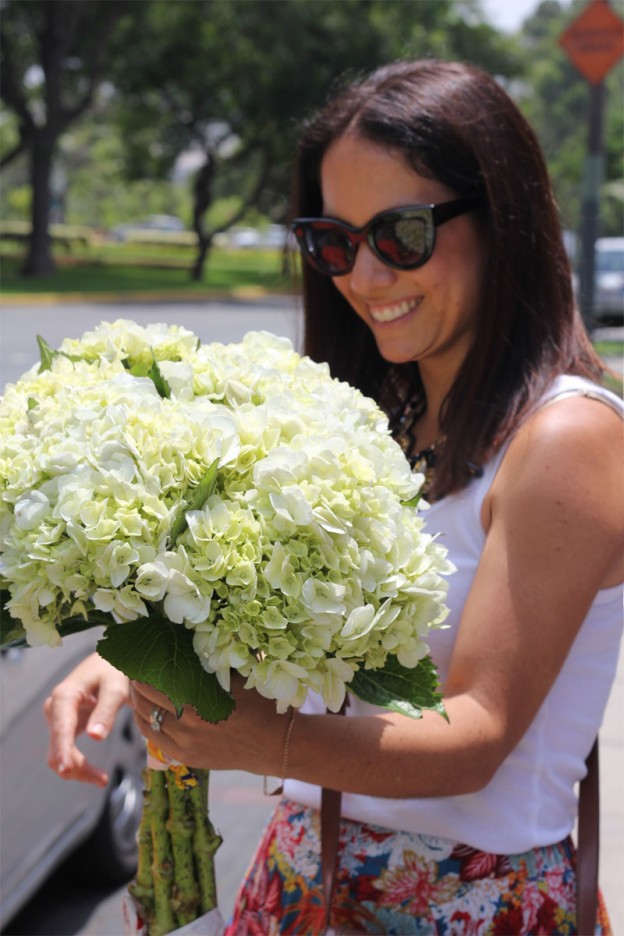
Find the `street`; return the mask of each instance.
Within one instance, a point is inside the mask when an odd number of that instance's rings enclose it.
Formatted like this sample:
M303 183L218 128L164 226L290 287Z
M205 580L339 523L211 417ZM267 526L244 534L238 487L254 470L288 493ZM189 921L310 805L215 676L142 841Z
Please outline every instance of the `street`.
M297 348L301 340L300 316L294 298L265 299L243 303L228 301L161 303L97 303L32 306L4 305L0 312L0 386L13 381L39 358L35 336L42 335L51 347L57 347L63 337L76 336L103 320L130 318L142 324L159 321L183 324L205 341L237 341L248 331L263 329L290 337ZM227 772L211 776L211 816L225 840L216 858L221 907L225 918L231 911L237 887L274 803L263 795L261 778ZM601 843L601 883L616 936L624 933L624 894L621 883L621 856L624 832L624 659L620 654L620 666L601 733L601 782L602 804ZM78 888L60 872L45 886L5 932L9 936L72 936L117 936L121 935L120 898L123 890L89 892Z
M295 299L287 297L242 302L228 301L151 302L95 303L30 306L4 304L0 310L0 386L14 381L39 358L36 336L41 335L51 348L57 348L64 337L78 337L101 322L126 318L131 319L142 325L161 322L182 325L197 334L203 343L214 341L227 343L240 340L247 331L264 330L289 337L298 348L301 336L300 318Z

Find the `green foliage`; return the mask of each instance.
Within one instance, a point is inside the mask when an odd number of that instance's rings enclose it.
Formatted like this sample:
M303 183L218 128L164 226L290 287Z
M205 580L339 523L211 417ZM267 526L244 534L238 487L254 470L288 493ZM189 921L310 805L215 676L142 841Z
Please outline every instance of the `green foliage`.
M39 373L51 370L54 359L60 353L56 350L51 348L42 336L37 335L37 341L40 353L40 362Z
M208 721L217 722L227 718L234 709L234 700L221 687L215 675L207 673L203 668L193 648L193 633L181 624L176 624L152 613L150 617L108 627L103 638L97 643L97 651L101 656L131 679L143 682L165 693L180 712L184 705L192 705L200 716Z
M91 105L104 70L107 46L111 32L128 11L128 0L4 0L0 25L1 68L0 97L17 124L17 140L3 156L3 163L9 163L23 153L29 155L29 179L32 189L32 231L24 271L28 276L48 273L54 269L47 233L55 183L53 169L59 138Z
M561 213L564 226L574 231L579 231L582 186L588 135L589 85L559 45L559 38L572 20L576 18L586 5L585 0L580 0L565 6L556 0L544 0L526 21L520 39L525 48L527 66L526 79L517 96L518 102L535 129L545 154ZM605 177L601 197L601 235L620 235L624 230L624 204L622 188L613 187L613 182L623 181L622 142L624 130L624 65L620 63L608 75L605 81L606 93L603 134L605 157Z
M90 53L101 46L96 36L114 4L117 17L101 77L107 79L80 120L66 125L61 141L60 168L67 185L61 202L67 220L103 230L156 213L180 215L189 226L202 224L208 237L239 222L282 221L286 215L290 189L290 166L300 122L324 102L330 86L399 57L428 55L473 61L502 79L535 126L548 161L566 228L577 229L587 132L587 85L557 44L565 25L584 8L586 0L564 5L558 0L542 0L517 35L501 34L485 22L479 0L341 0L337 3L321 0L199 0L171 3L149 0L131 4L99 0L8 0L3 11L3 33L27 108L41 110L46 89L40 69L42 56L34 26L41 32L50 8L66 13L60 33L75 21L77 45L71 46L61 69L62 107L84 103ZM605 131L606 167L602 209L602 234L620 234L623 226L622 159L624 64L609 73ZM23 220L31 205L22 177L11 168L0 197L3 216ZM12 100L3 111L4 153L18 141L21 122L6 80L4 95ZM179 156L192 148L204 162L203 173L171 177Z
M0 646L4 647L19 643L25 643L25 631L21 623L11 617L6 607L6 605L10 598L10 592L6 589L0 589Z
M422 0L416 5L397 0L342 0L337 4L318 0L282 0L271 4L269 17L265 0L234 3L229 0L196 0L192 3L143 3L140 16L127 21L118 34L112 68L119 101L118 126L124 145L127 178L166 178L180 153L194 144L205 152L207 166L203 192L196 193L196 210L200 218L219 195L238 197L231 215L207 216L208 234L237 222L247 206L256 204L273 220L281 220L286 209L290 181L289 172L299 122L324 101L329 87L342 75L353 75L400 56L429 55L468 57L499 73L512 74L520 68L509 38L500 36L479 18L478 5L470 0ZM132 47L133 56L120 53Z
M446 717L435 666L429 658L422 659L414 670L402 666L395 657L390 657L382 670L358 670L349 686L350 690L361 699L371 704L388 708L413 718L421 718L424 710L433 710Z
M281 256L279 250L239 250L215 249L211 254L209 284L190 281L188 275L190 256L169 256L161 259L159 254L154 257L141 248L134 248L125 244L106 244L82 256L81 262L75 262L65 265L60 256L55 274L25 280L20 274L18 261L5 255L2 260L2 286L5 299L16 294L57 294L140 293L157 295L164 298L168 295L219 293L226 292L242 296L249 290L256 295L259 291L284 292L292 288L291 278L283 269Z
M186 515L187 511L191 511L200 510L204 505L213 492L216 485L219 459L216 459L209 467L206 473L195 490L192 493L190 500L183 503L181 512L171 528L171 541L173 545L182 533L187 529L188 523Z

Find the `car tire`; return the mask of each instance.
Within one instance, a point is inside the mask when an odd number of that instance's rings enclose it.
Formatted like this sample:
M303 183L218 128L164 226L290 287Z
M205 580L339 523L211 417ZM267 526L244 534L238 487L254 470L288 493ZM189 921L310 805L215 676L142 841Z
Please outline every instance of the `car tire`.
M117 763L112 773L105 806L96 827L85 842L76 849L70 860L72 871L84 881L110 885L123 884L132 878L136 871L138 854L137 835L143 805L143 786L142 771L145 764L144 748L130 713L121 727Z

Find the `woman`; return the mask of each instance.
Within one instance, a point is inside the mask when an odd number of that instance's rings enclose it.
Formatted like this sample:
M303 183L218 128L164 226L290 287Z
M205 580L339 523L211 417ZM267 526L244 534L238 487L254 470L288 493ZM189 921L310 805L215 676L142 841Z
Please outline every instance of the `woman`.
M236 685L237 709L225 725L210 726L188 711L176 721L170 701L147 686L132 685L96 657L88 659L46 703L51 729L50 765L62 775L101 783L104 779L74 747L78 731L105 736L120 705L131 697L140 729L173 758L209 769L235 769L291 777L239 897L230 932L320 933L319 787L343 790L340 854L331 919L337 930L400 933L570 933L575 931L574 854L569 838L576 817L575 787L601 721L617 660L622 589L621 402L598 387L601 370L576 312L556 208L540 149L524 119L497 83L473 66L423 60L392 65L341 91L304 130L298 160L294 230L303 250L307 353L381 402L411 463L428 471L429 529L442 532L457 571L451 579L449 628L431 634L430 649L442 677L449 723L430 712L419 722L351 700L345 717L326 713L319 699L310 698L294 720L274 712L275 705ZM149 720L156 707L163 714L157 740ZM610 932L601 908L596 933Z

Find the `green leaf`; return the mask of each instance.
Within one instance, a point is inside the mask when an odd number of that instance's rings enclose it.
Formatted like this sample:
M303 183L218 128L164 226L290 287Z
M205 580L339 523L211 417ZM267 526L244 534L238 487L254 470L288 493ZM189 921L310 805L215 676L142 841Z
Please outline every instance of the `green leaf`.
M416 718L422 717L423 710L435 710L448 721L440 692L437 672L430 657L423 658L415 668L407 668L401 665L395 656L390 656L382 670L358 670L347 688L364 701Z
M89 610L87 619L82 615L73 615L64 619L57 627L58 632L62 638L91 629L95 627L107 627L115 623L113 617L108 613L95 610Z
M416 507L421 499L423 493L419 492L419 493L409 500L401 502L403 507Z
M122 362L124 367L132 376L139 377L149 377L153 382L158 393L161 398L169 399L171 395L171 388L162 373L155 357L152 351L152 361L149 363L139 361L132 364L129 358L125 358Z
M153 613L149 618L108 627L103 638L97 645L97 651L101 656L131 679L143 682L165 693L180 713L185 703L193 706L200 717L207 721L217 722L227 718L234 709L235 703L231 697L219 684L216 675L207 673L203 668L193 648L193 633L180 624L175 624Z
M50 347L42 336L37 335L37 341L39 348L41 361L39 369L39 373L46 371L51 369L54 358L59 355L59 352Z
M163 398L169 399L171 395L171 389L168 383L162 374L157 361L155 357L153 357L152 364L147 375L153 382L156 389L160 397Z
M10 598L10 593L6 588L0 591L0 646L4 647L21 645L25 645L25 631L22 624L11 617L5 606Z
M186 516L186 512L190 510L200 510L213 492L216 485L218 470L218 459L215 459L208 469L200 482L195 489L191 498L188 502L183 502L183 504L181 512L172 526L171 533L172 546L188 526L188 522Z
M144 362L139 362L132 365L127 358L122 361L124 367L132 376L139 377L145 377L149 376L152 365Z

